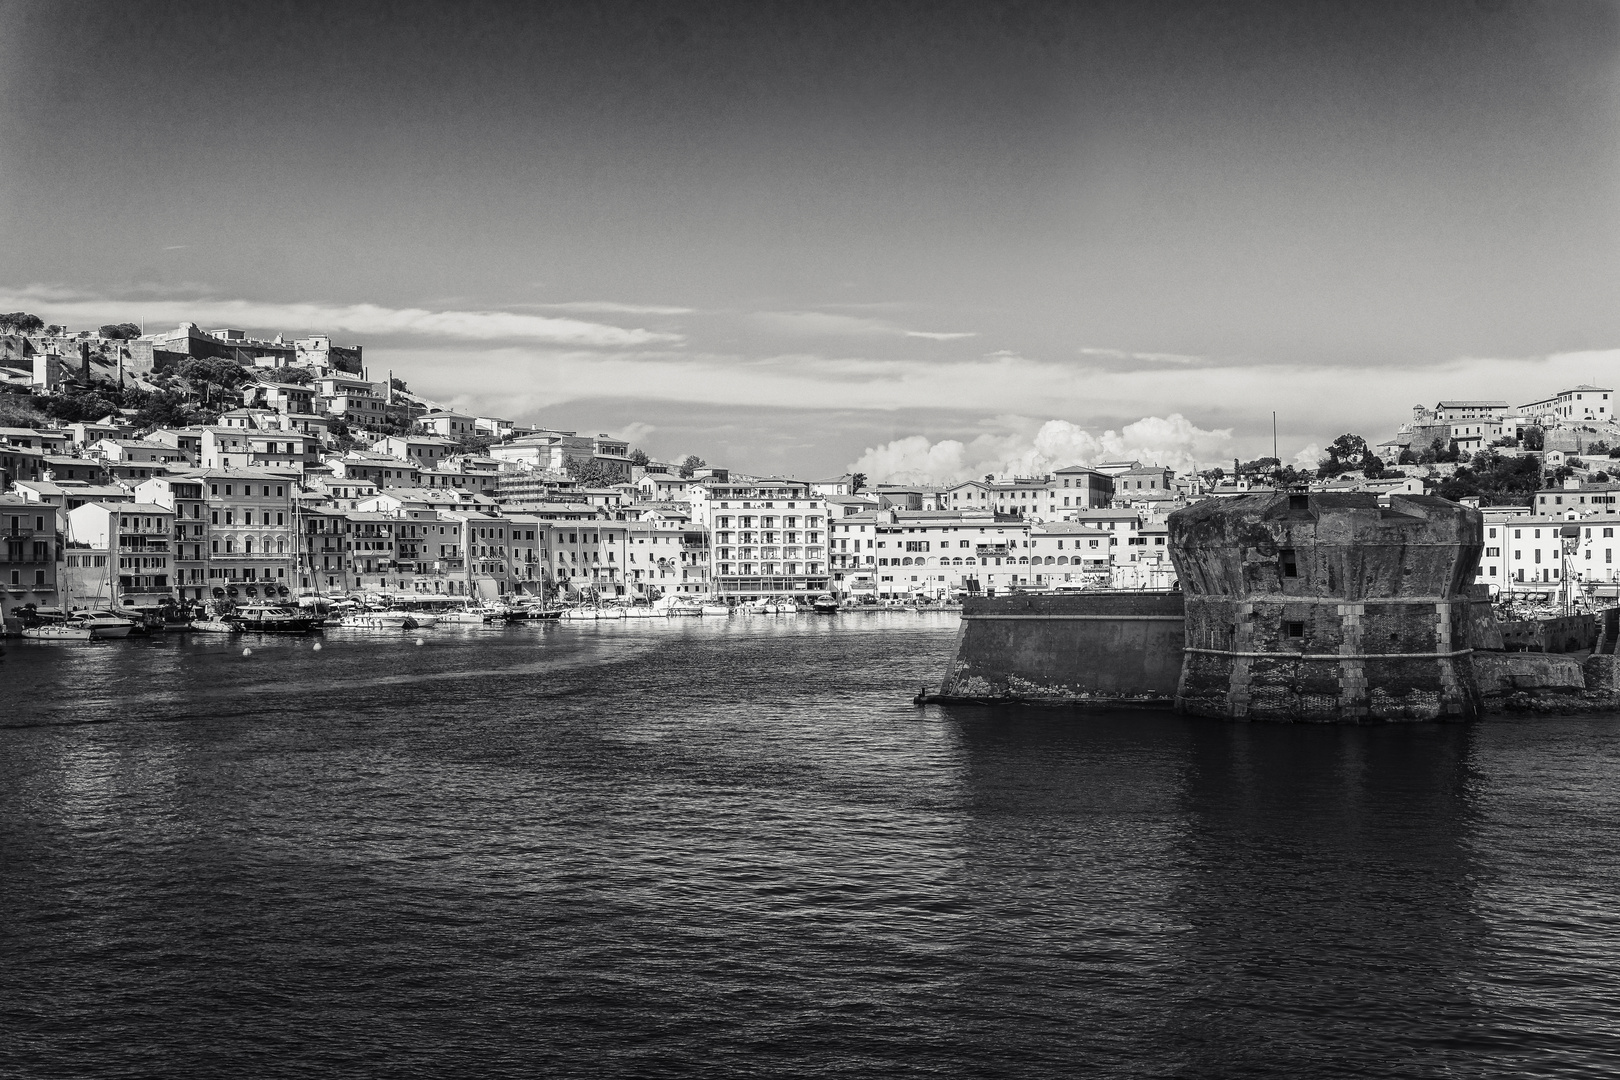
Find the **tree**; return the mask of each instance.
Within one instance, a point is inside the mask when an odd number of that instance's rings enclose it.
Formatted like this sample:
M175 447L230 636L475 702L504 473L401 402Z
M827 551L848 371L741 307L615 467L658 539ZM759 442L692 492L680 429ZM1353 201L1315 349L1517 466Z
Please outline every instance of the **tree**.
M632 450L629 456L631 464L634 466L644 467L649 463L650 459L646 452L638 448Z
M1542 451L1545 446L1545 433L1543 428L1534 425L1524 430L1522 444L1525 449L1533 451Z
M1327 459L1318 470L1318 475L1324 479L1336 477L1346 472L1367 469L1371 460L1379 460L1362 436L1347 432L1333 441L1326 450Z
M697 469L705 467L707 463L696 454L686 456L680 467L679 474L681 478L689 478L693 476Z
M390 382L392 389L396 391L407 393L409 392L405 380L395 377L391 377Z
M575 463L570 466L569 472L579 484L589 487L605 487L625 482L627 478L617 463L595 459L587 461Z
M310 386L314 380L314 375L310 369L302 367L287 367L276 370L275 375L276 381L286 384L302 386Z
M111 340L132 340L141 336L141 329L137 324L127 323L100 325L98 332L101 337Z
M866 486L867 480L867 475L863 473L852 473L850 488L851 494L857 494Z
M38 332L46 327L43 321L37 316L23 312L0 314L0 333L15 334L26 334Z
M1442 497L1455 500L1465 497L1478 497L1483 505L1528 505L1541 484L1540 463L1537 458L1528 456L1503 456L1488 448L1475 455L1467 465L1460 466L1452 475L1441 480L1434 492Z

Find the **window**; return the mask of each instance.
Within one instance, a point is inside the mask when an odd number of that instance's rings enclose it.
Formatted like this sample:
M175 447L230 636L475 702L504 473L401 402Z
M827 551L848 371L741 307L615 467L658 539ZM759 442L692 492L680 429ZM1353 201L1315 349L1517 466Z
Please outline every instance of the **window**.
M1304 622L1289 622L1285 625L1288 637L1294 639L1302 639L1304 635Z

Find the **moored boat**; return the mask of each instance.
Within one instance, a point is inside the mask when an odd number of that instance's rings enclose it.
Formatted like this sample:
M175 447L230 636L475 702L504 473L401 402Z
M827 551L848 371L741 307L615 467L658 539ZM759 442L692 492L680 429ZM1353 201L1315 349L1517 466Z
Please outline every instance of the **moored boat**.
M44 624L21 629L21 636L27 639L47 641L91 641L93 636L91 631L86 627L61 624Z
M381 611L360 611L345 615L339 621L339 625L346 628L394 630L408 630L420 627L416 617L406 612L391 610Z
M92 639L119 639L128 637L135 627L133 620L124 619L105 611L94 611L70 616L64 625L68 627L79 627L89 631Z
M259 604L243 606L222 617L222 621L232 623L244 632L265 633L307 633L320 629L325 622L321 615L278 605Z
M701 614L705 616L728 616L732 614L732 609L728 605L719 603L707 603L702 606L701 610Z

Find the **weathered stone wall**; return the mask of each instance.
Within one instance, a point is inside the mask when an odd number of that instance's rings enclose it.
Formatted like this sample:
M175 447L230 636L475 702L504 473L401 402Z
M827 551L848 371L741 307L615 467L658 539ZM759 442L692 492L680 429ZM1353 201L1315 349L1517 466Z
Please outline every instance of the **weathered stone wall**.
M1178 593L1098 592L1047 596L1017 595L993 598L970 598L965 602L956 653L940 690L941 700L1001 699L1054 704L1173 706L1181 668L1182 596Z
M1543 619L1527 620L1511 620L1500 623L1501 647L1511 651L1523 651L1545 653L1571 653L1591 650L1598 644L1601 622L1598 615L1582 614Z
M1475 615L1466 584L1483 540L1478 511L1426 496L1394 496L1385 508L1371 495L1298 495L1267 493L1196 504L1170 516L1170 546L1186 598L1186 653L1178 694L1178 707L1195 714L1240 718L1312 721L1459 719L1477 714L1480 700L1465 665Z

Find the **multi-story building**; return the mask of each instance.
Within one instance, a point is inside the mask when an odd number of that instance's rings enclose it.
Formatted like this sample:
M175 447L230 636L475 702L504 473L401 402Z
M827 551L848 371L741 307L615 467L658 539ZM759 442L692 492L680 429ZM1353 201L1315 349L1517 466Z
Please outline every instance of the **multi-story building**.
M632 594L652 599L666 593L689 595L708 593L708 554L705 534L684 524L638 521L626 525L624 575Z
M628 524L599 521L549 522L549 563L551 582L561 593L602 597L624 595L626 581Z
M309 414L314 410L315 391L310 387L292 383L258 382L242 387L242 399L244 408L269 410L282 414Z
M341 594L349 591L351 563L350 559L347 514L344 510L330 507L308 506L301 509L297 518L301 527L299 539L300 555L295 588L301 594Z
M421 468L415 464L387 454L368 451L352 450L341 457L328 457L324 463L338 479L368 481L380 489L400 487L416 488L421 486Z
M1500 420L1511 409L1506 401L1494 400L1443 400L1437 403L1432 413L1434 420L1441 423L1456 424L1469 424L1477 422L1492 422Z
M811 493L808 482L770 478L740 479L721 481L710 478L692 486L688 495L695 522L711 525L710 589L715 595L764 597L825 592L829 588L827 515L824 499Z
M283 475L252 470L224 469L192 473L203 485L208 527L208 585L230 596L232 588L292 589L299 544L292 522L291 482Z
M1615 528L1620 522L1620 515L1609 514L1580 518L1570 515L1501 515L1486 511L1484 547L1474 580L1500 591L1548 594L1562 589L1566 572L1576 583L1607 584L1611 586L1620 581L1620 564L1615 564Z
M924 596L940 600L963 592L974 593L1034 584L1028 548L1029 523L982 510L906 511L891 508L860 513L839 519L831 525L831 584L834 592L847 595L893 597ZM714 543L719 546L720 534L717 529Z
M339 373L363 375L363 350L361 345L335 346L327 335L316 335L312 337L294 340L295 357L294 363L311 369L318 374Z
M318 460L318 439L300 432L276 430L266 431L240 428L206 427L201 432L202 453L201 462L205 469L241 469L275 471L299 477Z
M455 442L478 435L478 421L476 417L456 413L452 411L430 411L417 417L414 422L415 426L419 431Z
M1551 397L1524 404L1517 410L1535 422L1547 426L1583 420L1606 422L1616 419L1611 400L1612 389L1582 384L1559 392Z
M135 487L135 502L160 506L173 513L173 545L171 553L172 583L176 598L182 600L203 600L209 595L208 569L209 535L208 515L202 480L185 474L150 478Z
M1582 485L1562 488L1538 490L1533 498L1532 513L1544 516L1563 516L1572 511L1582 517L1594 515L1616 513L1616 500L1620 493L1620 484L1605 483Z
M406 461L423 470L436 468L440 461L457 453L460 445L454 440L433 435L417 435L386 436L371 445L371 452Z
M409 421L410 407L402 401L396 401L389 383L373 383L364 379L343 375L330 375L316 380L316 410L340 418L352 425L375 429L388 423L403 424Z
M512 515L505 518L508 523L508 578L513 592L530 595L540 595L549 592L547 577L550 530L549 523L531 515Z
M58 594L59 565L63 556L58 508L14 495L0 495L0 617L10 616L32 604L36 608L57 606L60 602Z
M133 502L129 503L87 503L67 513L66 575L70 606L94 608L154 606L177 597L172 580L173 511L153 503Z
M349 585L356 591L370 591L385 593L410 590L414 572L414 562L409 572L402 572L397 564L396 529L405 520L386 513L351 511L345 514L347 520L346 551L350 572Z

